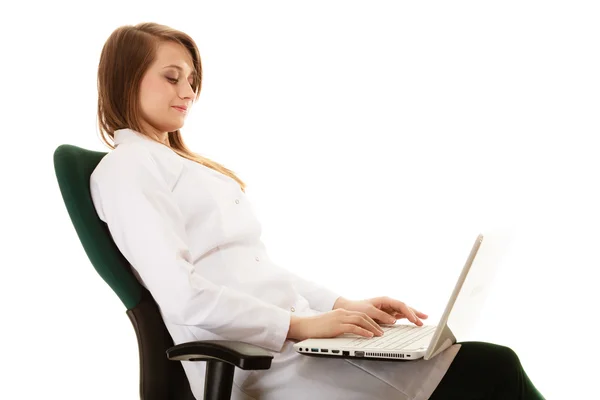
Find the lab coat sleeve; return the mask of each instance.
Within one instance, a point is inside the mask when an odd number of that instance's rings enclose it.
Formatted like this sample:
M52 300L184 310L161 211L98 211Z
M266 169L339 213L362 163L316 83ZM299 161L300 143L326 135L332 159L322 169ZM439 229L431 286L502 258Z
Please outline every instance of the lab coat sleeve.
M321 285L309 280L303 278L295 274L288 270L278 267L283 270L284 274L292 281L295 288L298 292L301 295L308 301L310 308L319 311L326 312L332 310L336 300L341 296L339 294Z
M116 245L137 272L159 306L164 318L174 324L198 327L219 335L228 340L242 341L274 351L280 351L287 337L291 316L290 311L278 307L247 294L214 283L202 277L194 268L188 246L184 220L171 191L148 149L131 146L119 150L122 152L97 174L93 174L89 184L96 209L101 219L105 221Z

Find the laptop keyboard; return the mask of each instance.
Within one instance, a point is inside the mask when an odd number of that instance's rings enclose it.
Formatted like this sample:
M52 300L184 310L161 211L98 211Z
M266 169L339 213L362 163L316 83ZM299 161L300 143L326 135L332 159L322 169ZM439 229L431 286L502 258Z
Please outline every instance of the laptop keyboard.
M386 349L391 350L393 349L414 348L420 347L429 343L430 338L437 326L429 326L402 325L382 326L381 328L384 332L383 336L369 338L361 337L344 346L346 347Z

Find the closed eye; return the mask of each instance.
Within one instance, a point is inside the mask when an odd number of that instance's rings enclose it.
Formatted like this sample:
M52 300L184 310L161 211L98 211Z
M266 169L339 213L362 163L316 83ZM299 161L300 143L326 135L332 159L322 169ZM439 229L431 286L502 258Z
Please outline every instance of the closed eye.
M171 83L176 84L179 82L179 79L171 78L167 77L166 79L171 82ZM189 83L192 88L193 88L193 83L189 82L191 83Z

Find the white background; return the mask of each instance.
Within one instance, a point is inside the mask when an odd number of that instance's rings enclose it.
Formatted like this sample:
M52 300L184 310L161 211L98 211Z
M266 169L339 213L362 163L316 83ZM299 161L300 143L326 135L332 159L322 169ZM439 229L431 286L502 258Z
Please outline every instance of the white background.
M513 228L515 242L505 257L475 333L458 339L489 341L514 348L533 382L548 399L592 398L598 394L597 331L599 244L598 143L600 94L600 14L593 1L414 2L304 1L217 1L104 1L99 3L33 2L1 6L1 108L3 129L1 166L2 276L0 280L2 338L0 399L130 399L138 397L138 360L136 337L121 302L91 266L73 229L56 183L52 158L56 146L65 143L105 152L96 130L96 74L102 44L117 26L145 21L161 22L191 34L200 48L204 71L203 91L182 132L191 149L228 166L249 184L247 192L263 224L263 238L274 260L297 273L315 279L349 298L389 295L438 317L477 234L498 227Z

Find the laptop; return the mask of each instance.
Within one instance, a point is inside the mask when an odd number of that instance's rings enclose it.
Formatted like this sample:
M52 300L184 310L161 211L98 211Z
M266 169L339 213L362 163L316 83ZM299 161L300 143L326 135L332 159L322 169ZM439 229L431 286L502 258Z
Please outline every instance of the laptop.
M419 326L404 323L388 324L381 324L384 335L369 338L354 334L344 334L334 338L308 339L293 344L294 349L301 354L322 357L334 357L402 361L424 359L428 361L456 342L455 331L468 334L478 317L499 262L507 247L509 235L496 231L486 235L486 242L482 233L477 236L440 320L436 325L427 325Z

